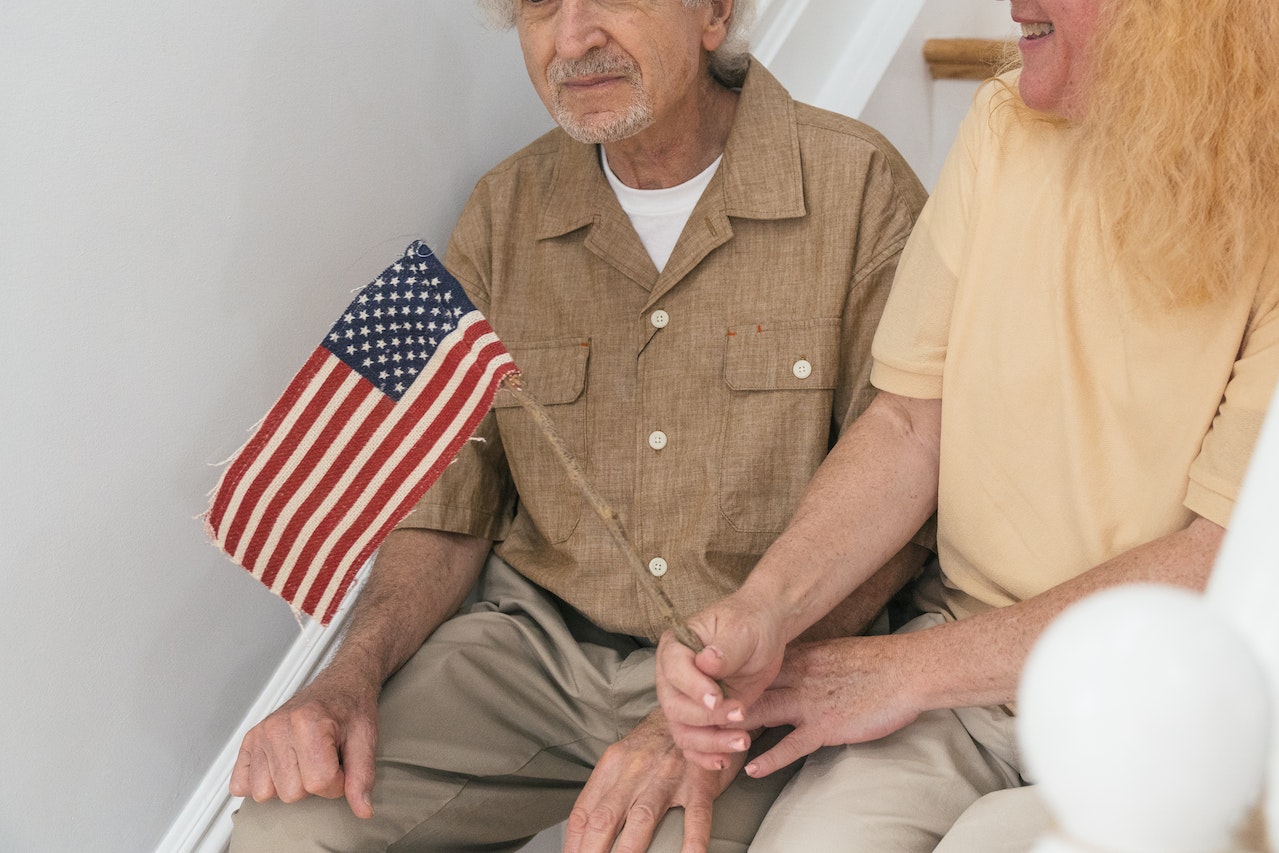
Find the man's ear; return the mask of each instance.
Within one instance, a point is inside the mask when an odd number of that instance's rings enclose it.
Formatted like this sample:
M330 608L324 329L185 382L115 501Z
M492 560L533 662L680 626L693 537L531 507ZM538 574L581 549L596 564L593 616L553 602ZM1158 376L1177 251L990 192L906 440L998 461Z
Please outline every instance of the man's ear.
M728 24L732 14L734 5L733 0L710 0L711 17L703 36L703 47L709 52L716 50L724 43L727 34Z

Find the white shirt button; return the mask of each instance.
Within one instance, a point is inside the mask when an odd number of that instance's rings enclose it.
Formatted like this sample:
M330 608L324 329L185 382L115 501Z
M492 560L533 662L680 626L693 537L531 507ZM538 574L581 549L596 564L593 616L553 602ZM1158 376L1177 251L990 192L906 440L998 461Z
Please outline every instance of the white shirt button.
M648 443L651 449L658 451L662 450L668 443L668 439L665 433L659 430L651 432L648 438Z
M667 312L661 309L653 311L649 318L653 327L659 329L663 329L669 324L670 318Z
M655 557L648 563L648 569L652 575L659 578L665 575L669 568L667 563L662 557Z
M808 378L812 372L812 365L807 359L800 359L793 364L792 371L795 377L802 380Z

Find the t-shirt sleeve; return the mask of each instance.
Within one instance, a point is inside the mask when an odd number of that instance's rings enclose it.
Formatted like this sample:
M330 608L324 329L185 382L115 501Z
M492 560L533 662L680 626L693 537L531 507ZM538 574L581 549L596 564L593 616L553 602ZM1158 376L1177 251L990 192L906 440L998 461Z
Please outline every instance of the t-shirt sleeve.
M934 400L942 396L942 380L958 276L962 268L973 211L977 164L985 137L990 134L992 102L1002 83L988 83L964 120L944 164L935 190L925 207L904 250L872 348L873 362L871 378L875 388L904 396Z
M1227 526L1255 444L1279 378L1279 258L1272 258L1238 359L1226 388L1221 405L1205 438L1199 454L1191 465L1185 505L1195 513L1220 525Z

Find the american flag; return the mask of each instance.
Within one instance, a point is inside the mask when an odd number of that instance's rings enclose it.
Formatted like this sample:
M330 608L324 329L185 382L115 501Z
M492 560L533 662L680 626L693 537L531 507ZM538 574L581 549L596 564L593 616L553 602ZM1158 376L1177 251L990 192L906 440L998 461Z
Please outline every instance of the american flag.
M401 258L358 294L286 389L257 430L224 471L205 519L210 538L232 558L294 607L329 624L361 566L452 460L488 411L500 382L518 369L489 324L427 246L415 240Z

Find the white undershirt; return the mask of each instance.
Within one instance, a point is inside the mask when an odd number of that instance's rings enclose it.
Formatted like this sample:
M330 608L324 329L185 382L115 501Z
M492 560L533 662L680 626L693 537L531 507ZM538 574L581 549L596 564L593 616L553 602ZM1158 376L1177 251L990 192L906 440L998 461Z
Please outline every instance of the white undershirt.
M621 206L628 216L641 241L659 272L663 270L680 235L697 202L716 171L722 159L722 154L702 172L691 179L674 187L657 189L636 189L623 184L609 167L604 148L600 146L600 156L604 172Z

